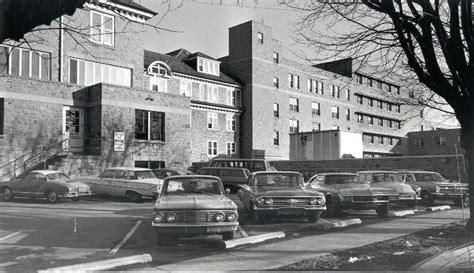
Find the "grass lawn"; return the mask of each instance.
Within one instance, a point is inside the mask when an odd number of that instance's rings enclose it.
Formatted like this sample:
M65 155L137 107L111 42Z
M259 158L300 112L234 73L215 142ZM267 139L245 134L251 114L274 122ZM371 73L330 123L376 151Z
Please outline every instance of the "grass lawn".
M308 271L313 270L320 271L329 270L346 271L344 270L359 271L374 271L407 270L417 263L425 259L460 245L466 242L464 234L464 223L458 222L420 231L404 236L355 248L337 252L281 267L273 270L304 270Z

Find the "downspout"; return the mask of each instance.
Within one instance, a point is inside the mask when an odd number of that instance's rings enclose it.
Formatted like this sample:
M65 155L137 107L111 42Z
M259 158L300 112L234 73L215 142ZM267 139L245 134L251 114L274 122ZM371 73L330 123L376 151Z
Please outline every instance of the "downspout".
M59 39L58 58L58 82L62 82L63 70L63 41L64 37L63 24L63 16L60 16L59 19Z

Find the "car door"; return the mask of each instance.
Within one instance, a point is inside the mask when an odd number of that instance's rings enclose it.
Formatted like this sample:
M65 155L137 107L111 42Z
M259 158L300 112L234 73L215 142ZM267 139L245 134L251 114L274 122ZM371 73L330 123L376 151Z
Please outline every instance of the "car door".
M109 194L109 189L110 180L114 178L114 170L105 170L100 177L100 179L94 180L93 183L90 183L91 189L92 192L96 194Z
M248 179L246 184L242 185L240 185L241 191L242 189L242 198L241 200L244 205L246 209L250 209L250 204L252 197L252 187L253 189L255 187L254 182L254 176L250 176Z
M36 174L34 173L29 173L22 178L23 179L18 180L14 183L15 185L12 189L12 190L15 195L22 196L30 196L32 192L35 185L36 178Z
M47 178L46 176L42 174L36 173L34 182L32 184L29 189L31 190L30 195L36 197L40 197L44 196L45 190L47 190L45 187L45 186L47 182Z

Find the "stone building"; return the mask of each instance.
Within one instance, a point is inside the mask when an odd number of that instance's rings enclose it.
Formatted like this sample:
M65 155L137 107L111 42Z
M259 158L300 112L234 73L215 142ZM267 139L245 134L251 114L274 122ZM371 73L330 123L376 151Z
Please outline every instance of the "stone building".
M42 160L47 156L52 160L64 149L69 151L68 159L59 164L71 174L93 173L107 166L142 166L155 167L167 165L187 166L190 162L190 98L177 94L152 91L145 85L146 77L143 71L143 23L157 14L152 11L129 0L110 0L106 1L89 1L71 16L63 16L52 22L50 27L40 27L24 36L28 44L16 45L8 42L0 47L0 165L10 164L2 169L4 175L24 163L25 159L39 153ZM58 162L47 162L52 165Z
M464 154L465 150L461 147L460 140L460 129L435 129L437 130L422 131L410 132L407 134L408 140L408 146L409 156L433 155L449 155Z
M340 129L361 132L363 136L363 157L397 156L406 153L406 143L405 134L424 121L408 119L409 107L398 102L396 98L409 96L397 83L378 79L368 73L352 72L350 60L343 60L336 65L330 64L314 66L301 64L283 56L283 46L279 41L272 39L272 28L252 20L229 28L229 55L220 59L226 71L241 80L244 86L242 97L243 112L240 122L246 126L241 131L241 156L252 157L262 153L267 159L278 160L288 159L290 152L290 133ZM344 73L339 69L331 69L335 67L344 68ZM390 92L391 96L383 95Z

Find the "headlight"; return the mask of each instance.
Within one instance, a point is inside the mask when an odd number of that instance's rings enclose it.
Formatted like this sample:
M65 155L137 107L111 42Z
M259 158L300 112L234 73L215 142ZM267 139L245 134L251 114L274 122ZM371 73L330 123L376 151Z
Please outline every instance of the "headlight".
M167 221L170 222L175 222L176 220L176 215L172 213L170 214L168 214L166 218Z
M157 223L160 223L164 221L164 217L163 214L159 213L155 214L153 217L153 221Z
M438 193L440 191L440 187L441 186L437 185L435 191L436 192Z
M315 198L314 198L310 200L309 203L309 204L314 205L316 204L318 200Z
M215 214L215 219L217 222L221 222L225 220L225 215L222 213L219 213Z
M227 216L226 217L227 221L231 222L236 221L237 217L238 216L234 213L229 213L225 215Z
M273 203L273 199L269 198L265 199L265 204L268 205L272 205Z
M260 205L264 204L264 198L259 196L259 197L256 198L255 201L258 205Z

